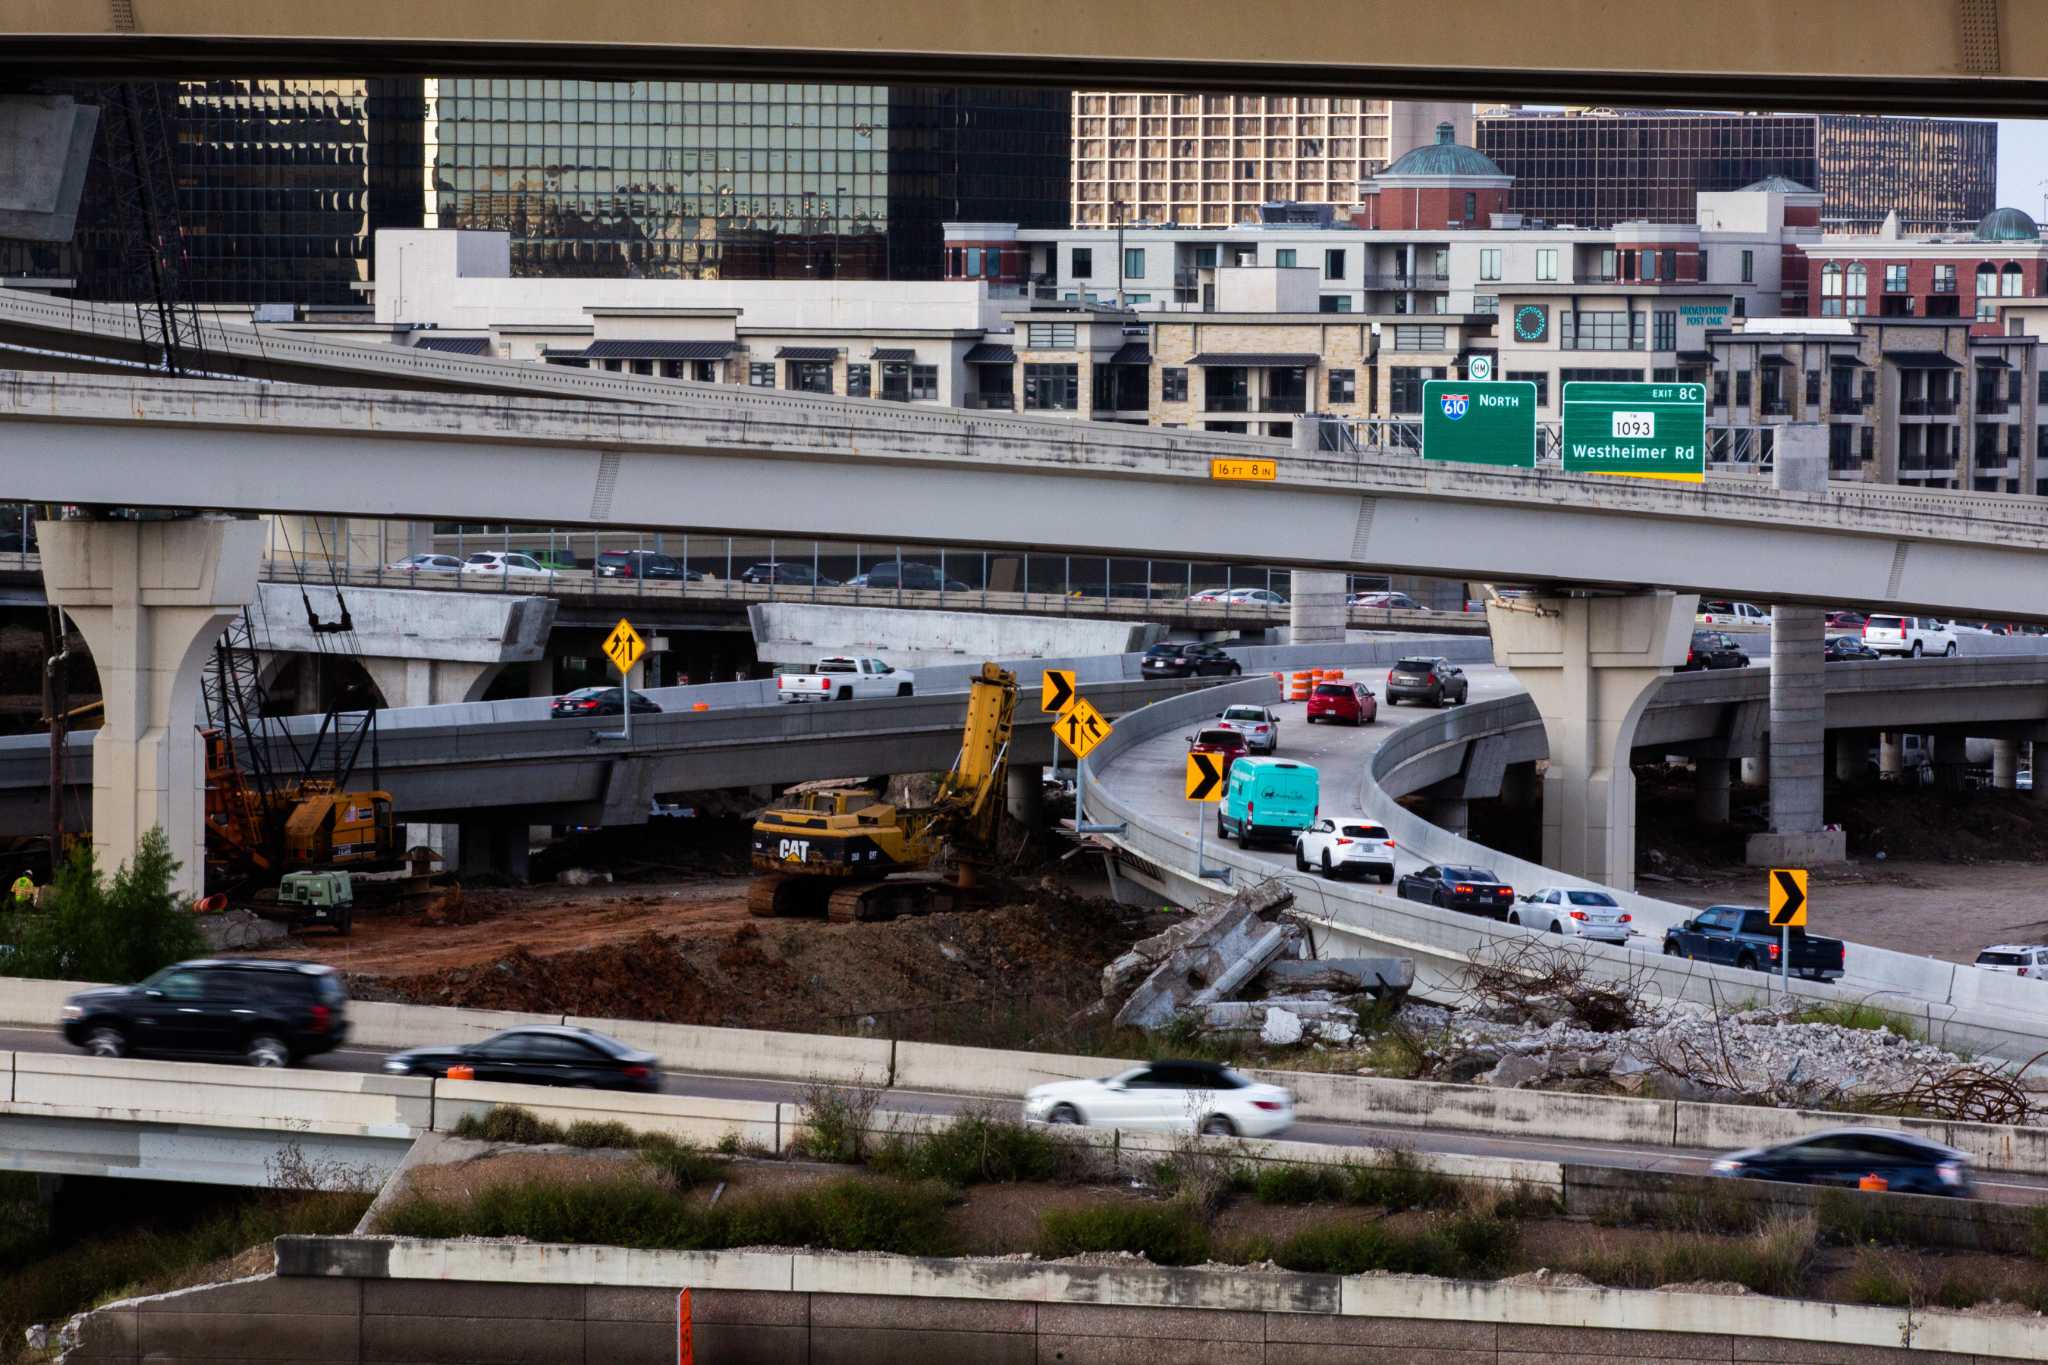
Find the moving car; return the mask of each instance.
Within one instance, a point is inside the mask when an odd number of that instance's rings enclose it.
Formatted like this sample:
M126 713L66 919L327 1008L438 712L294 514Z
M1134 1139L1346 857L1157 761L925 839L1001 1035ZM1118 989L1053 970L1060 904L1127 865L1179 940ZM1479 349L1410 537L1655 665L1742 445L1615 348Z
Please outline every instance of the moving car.
M1249 748L1245 734L1238 731L1212 728L1202 730L1188 738L1190 753L1202 753L1220 755L1223 761L1223 775L1227 778L1231 768L1239 759L1248 756Z
M599 553L595 565L596 576L603 578L683 581L702 581L705 576L701 571L691 570L668 554L643 550L612 550Z
M1140 669L1143 678L1180 678L1198 676L1241 676L1243 667L1216 645L1203 643L1159 643L1150 647L1142 658Z
M1988 971L2025 977L2048 978L2048 945L2000 944L1981 949L1973 965Z
M1388 674L1385 695L1389 706L1405 701L1424 702L1434 707L1465 703L1469 694L1469 680L1457 666L1442 656L1417 656L1398 660Z
M1294 1120L1291 1094L1279 1087L1256 1082L1227 1067L1204 1061L1156 1061L1104 1078L1056 1082L1032 1088L1024 1098L1023 1115L1029 1121L1228 1136L1263 1137L1285 1130Z
M1319 804L1319 773L1314 767L1287 759L1246 757L1233 764L1217 814L1217 833L1222 838L1236 837L1246 847L1262 837L1291 845L1295 834L1315 823Z
M1622 909L1608 892L1583 888L1544 888L1524 898L1509 913L1507 923L1550 933L1571 934L1591 940L1619 944L1625 944L1631 935L1631 915Z
M899 670L874 657L829 656L818 660L812 672L780 675L777 681L778 700L785 702L814 702L884 697L908 697L914 695L915 674L908 670Z
M1356 608L1387 609L1427 612L1431 610L1405 593L1389 591L1374 591L1354 594L1347 600L1347 605Z
M554 571L543 566L530 556L519 552L479 552L469 555L463 562L461 572L465 574L494 575L505 577L537 577L551 579L555 576Z
M1216 728L1238 731L1246 736L1247 745L1252 752L1270 755L1277 751L1280 718L1269 708L1255 705L1234 705L1226 708L1214 724Z
M847 582L846 586L876 589L898 589L924 591L964 592L970 590L964 582L944 576L938 568L930 564L913 561L888 561L874 566Z
M1710 630L1694 630L1685 663L1675 670L1679 672L1730 669L1748 666L1750 659L1733 637L1724 633Z
M1826 611L1824 619L1825 627L1829 629L1842 630L1858 630L1865 624L1867 617L1865 613L1848 609L1837 609Z
M1871 661L1879 659L1881 655L1858 636L1841 635L1826 637L1823 652L1825 661L1829 663Z
M416 574L422 572L461 572L464 566L462 560L453 555L434 553L419 553L406 556L386 566L388 571Z
M537 1025L508 1029L475 1043L438 1047L422 1047L392 1054L382 1062L385 1073L445 1078L451 1067L470 1067L475 1081L656 1092L660 1087L659 1061L653 1053L633 1048L608 1035L584 1028Z
M607 687L592 686L574 690L555 699L550 708L550 718L570 718L623 715L624 699L622 686ZM635 714L662 713L660 705L636 691L632 696L632 708Z
M102 987L73 994L61 1008L61 1028L66 1041L96 1056L117 1057L132 1054L182 1054L241 1058L258 1067L281 1067L340 1046L348 1035L347 998L340 975L330 967L312 963L275 960L200 959L173 964L134 985Z
M748 567L740 576L741 582L760 585L766 584L826 587L840 586L840 580L818 574L812 565L793 561L759 562Z
M1515 902L1512 887L1502 882L1490 870L1474 866L1432 866L1401 876L1397 892L1401 898L1423 902L1440 907L1478 913L1497 920L1505 920Z
M1238 588L1230 590L1219 599L1225 606L1245 606L1284 607L1289 605L1289 601L1285 596L1267 589L1253 588Z
M1750 603L1703 599L1699 602L1696 614L1696 624L1708 626L1738 626L1750 628L1765 628L1771 624L1770 613Z
M1893 1130L1871 1127L1842 1127L1814 1133L1788 1142L1736 1151L1713 1161L1711 1171L1717 1176L1858 1189L1867 1178L1876 1177L1889 1191L1967 1198L1974 1193L1967 1154L1947 1145Z
M1769 923L1769 913L1760 907L1714 906L1665 931L1663 955L1732 965L1740 969L1778 972L1781 968L1781 942L1789 944L1791 973L1823 982L1842 976L1846 953L1842 941L1808 934L1803 928L1791 928L1788 939Z
M1933 618L1878 614L1868 617L1862 632L1863 642L1879 654L1915 657L1931 654L1954 656L1958 649L1956 636L1948 624Z
M1358 816L1342 820L1323 818L1297 836L1295 847L1296 869L1302 871L1319 869L1326 878L1350 874L1375 875L1383 886L1394 882L1396 842L1383 826Z
M1369 687L1363 683L1345 682L1325 682L1316 685L1309 696L1306 708L1306 719L1310 724L1319 720L1339 722L1355 726L1376 721L1377 703Z

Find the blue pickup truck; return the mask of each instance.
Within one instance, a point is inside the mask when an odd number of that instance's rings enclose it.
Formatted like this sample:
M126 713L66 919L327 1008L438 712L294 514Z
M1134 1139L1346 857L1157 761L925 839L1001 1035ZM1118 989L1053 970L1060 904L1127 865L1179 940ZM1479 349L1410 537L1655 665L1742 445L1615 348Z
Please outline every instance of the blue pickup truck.
M1723 905L1702 910L1695 917L1667 929L1662 954L1774 973L1781 971L1781 930L1771 927L1768 912L1761 908ZM1845 950L1842 941L1815 936L1795 927L1789 933L1790 969L1793 974L1823 982L1839 978L1844 972Z

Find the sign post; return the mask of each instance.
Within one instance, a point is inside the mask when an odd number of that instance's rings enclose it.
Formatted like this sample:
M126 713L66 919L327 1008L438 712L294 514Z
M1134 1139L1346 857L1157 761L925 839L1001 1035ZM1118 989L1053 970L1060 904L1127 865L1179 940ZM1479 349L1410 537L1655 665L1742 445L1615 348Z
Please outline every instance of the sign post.
M603 734L599 738L616 738L630 744L633 695L630 686L632 668L646 652L646 643L628 620L622 617L604 642L603 651L621 674L622 715L622 731Z
M1533 469L1536 462L1536 391L1533 382L1476 380L1434 380L1423 383L1423 459L1431 461L1451 461Z
M1085 807L1087 767L1085 758L1114 730L1109 721L1086 699L1076 696L1070 706L1054 722L1054 734L1058 741L1074 754L1076 761L1076 788L1075 829L1077 833L1118 832L1123 825L1093 825L1087 822Z
M1197 821L1198 839L1197 874L1200 879L1216 878L1229 883L1231 870L1227 867L1212 869L1206 864L1205 841L1207 818L1205 806L1222 801L1224 786L1224 763L1219 755L1191 751L1187 756L1185 795L1188 799L1197 803Z
M1566 471L1703 483L1705 479L1705 385L1694 383L1619 383L1574 381L1563 385L1562 422L1562 465Z
M1805 927L1808 909L1807 894L1808 874L1806 869L1773 869L1768 873L1767 888L1770 923L1781 930L1781 983L1789 997L1789 931L1791 927Z

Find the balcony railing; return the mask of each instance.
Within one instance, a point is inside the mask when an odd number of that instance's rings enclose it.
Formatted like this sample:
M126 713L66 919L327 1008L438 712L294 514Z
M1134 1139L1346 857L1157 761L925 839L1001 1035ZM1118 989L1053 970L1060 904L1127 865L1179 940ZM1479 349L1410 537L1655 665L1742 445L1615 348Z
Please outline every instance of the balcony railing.
M1267 395L1260 402L1259 411L1270 413L1285 413L1298 414L1306 411L1306 395Z
M1450 278L1447 274L1419 273L1411 275L1367 273L1360 278L1360 286L1366 289L1383 290L1439 290L1449 287Z
M1829 409L1832 414L1841 416L1858 415L1865 411L1865 405L1860 398L1846 394L1831 394L1828 403Z
M1900 403L1900 415L1905 416L1955 416L1958 409L1957 400L1950 399L1903 398Z
M1246 396L1214 395L1205 396L1203 411L1218 412L1242 413L1251 411L1250 399Z
M2001 396L1978 395L1974 405L1975 413L1979 416L1997 416L2009 414L2012 407L2011 400Z
M1781 399L1763 398L1760 403L1760 414L1766 417L1787 417L1791 415L1791 405L1789 400Z
M980 410L1015 410L1015 397L1013 393L974 393L967 395L966 405L969 409Z

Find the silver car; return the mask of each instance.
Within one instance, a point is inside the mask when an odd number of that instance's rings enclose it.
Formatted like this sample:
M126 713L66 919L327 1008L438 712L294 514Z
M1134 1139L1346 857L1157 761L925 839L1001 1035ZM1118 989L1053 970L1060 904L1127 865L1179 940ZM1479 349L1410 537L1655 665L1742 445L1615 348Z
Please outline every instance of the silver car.
M1588 888L1544 888L1525 897L1509 913L1507 923L1545 932L1572 935L1591 940L1617 944L1625 944L1632 934L1631 917L1608 892Z

